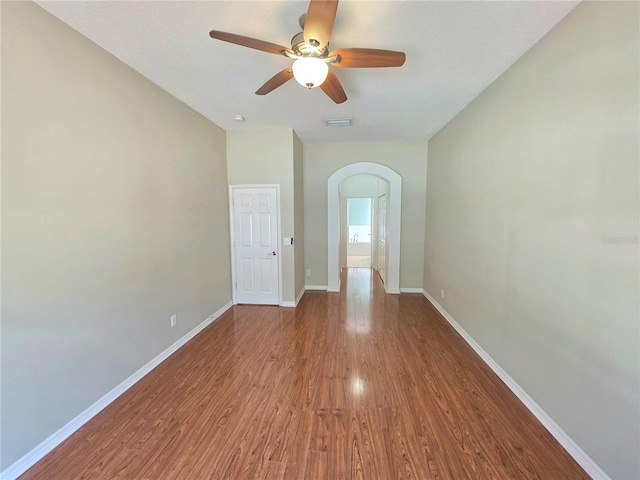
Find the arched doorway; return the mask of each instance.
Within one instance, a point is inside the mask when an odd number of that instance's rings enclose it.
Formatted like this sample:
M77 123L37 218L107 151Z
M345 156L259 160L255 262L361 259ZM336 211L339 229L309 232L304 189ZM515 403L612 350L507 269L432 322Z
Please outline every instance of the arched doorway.
M339 184L345 179L353 175L366 174L373 175L389 182L389 198L386 206L388 222L386 258L386 275L385 290L389 293L399 294L400 241L401 231L401 211L402 177L392 169L383 165L371 162L358 162L343 167L332 174L327 181L328 195L328 285L327 292L340 292L340 249L340 203Z

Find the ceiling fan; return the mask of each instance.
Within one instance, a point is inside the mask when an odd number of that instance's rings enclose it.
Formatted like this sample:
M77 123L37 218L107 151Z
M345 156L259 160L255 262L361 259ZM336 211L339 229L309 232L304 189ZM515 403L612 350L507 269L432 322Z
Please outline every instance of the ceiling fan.
M403 65L406 57L404 53L395 51L363 48L351 48L329 51L329 38L333 28L339 0L311 0L306 14L300 17L300 25L303 30L291 39L291 48L240 35L214 30L209 33L212 38L271 53L294 59L293 65L276 74L256 91L256 95L265 95L293 78L307 88L320 87L335 103L340 104L347 100L343 87L335 74L329 69L329 65L340 68L398 67Z

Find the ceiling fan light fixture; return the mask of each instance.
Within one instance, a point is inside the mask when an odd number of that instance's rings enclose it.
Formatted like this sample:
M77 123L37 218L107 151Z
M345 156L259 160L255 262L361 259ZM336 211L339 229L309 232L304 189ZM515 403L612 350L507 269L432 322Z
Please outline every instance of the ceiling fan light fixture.
M305 57L297 59L293 64L292 67L294 77L299 84L308 88L314 88L320 86L325 80L328 74L329 69L327 63L321 59L313 57Z

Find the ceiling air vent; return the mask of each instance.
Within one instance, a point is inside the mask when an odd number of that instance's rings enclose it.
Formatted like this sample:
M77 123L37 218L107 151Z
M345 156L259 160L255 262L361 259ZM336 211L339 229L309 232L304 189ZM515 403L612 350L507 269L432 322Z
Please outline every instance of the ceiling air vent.
M326 125L329 126L350 126L352 123L352 118L344 118L340 119L329 119L325 120Z

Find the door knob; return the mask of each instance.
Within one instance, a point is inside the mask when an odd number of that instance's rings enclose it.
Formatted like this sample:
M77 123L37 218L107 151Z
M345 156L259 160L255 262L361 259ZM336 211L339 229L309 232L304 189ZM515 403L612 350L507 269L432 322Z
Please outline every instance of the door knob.
M276 254L276 252L274 251L271 253L267 255L275 256Z

